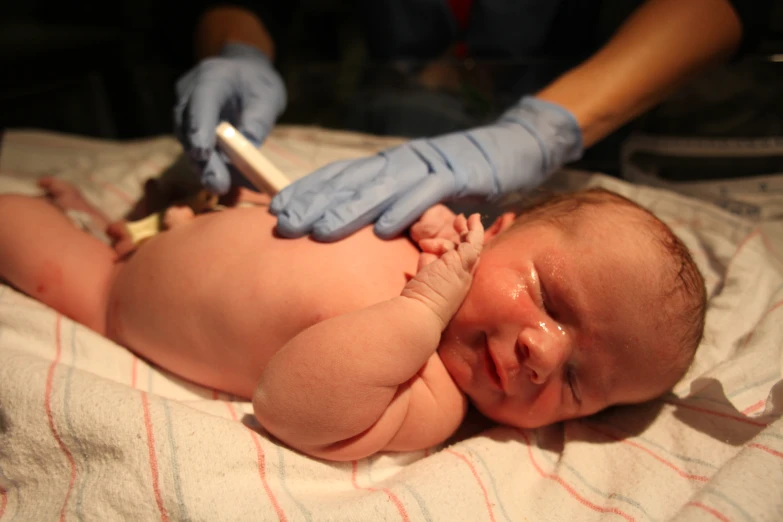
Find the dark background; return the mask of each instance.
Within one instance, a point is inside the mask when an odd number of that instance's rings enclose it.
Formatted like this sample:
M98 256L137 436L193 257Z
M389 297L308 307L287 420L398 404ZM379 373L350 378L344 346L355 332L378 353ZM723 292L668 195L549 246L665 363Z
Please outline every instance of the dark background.
M0 3L0 128L37 128L111 139L130 139L171 133L175 80L194 65L192 53L193 27L197 11L183 2L140 0L57 2L48 0ZM396 92L407 87L404 72L416 69L370 61L364 37L348 0L305 0L291 23L286 54L279 65L288 89L289 105L280 121L383 133L401 133L368 115L365 99L380 92ZM776 0L770 22L758 44L742 57L709 72L675 94L672 99L603 141L585 156L585 167L615 172L619 144L632 128L662 134L712 136L783 136L783 0ZM605 0L590 21L561 29L548 50L520 62L482 62L465 75L475 78L476 91L456 103L467 106L477 120L491 118L502 106L521 94L539 88L562 71L578 62L609 37L636 2L625 0ZM441 129L424 125L419 133L436 133Z

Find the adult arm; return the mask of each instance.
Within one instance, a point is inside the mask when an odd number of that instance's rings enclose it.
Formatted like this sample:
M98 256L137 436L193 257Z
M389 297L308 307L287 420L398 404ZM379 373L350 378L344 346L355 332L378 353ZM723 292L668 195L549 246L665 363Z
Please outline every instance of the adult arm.
M581 130L584 146L589 147L632 119L658 103L684 81L712 64L727 59L737 48L742 38L743 29L738 14L728 0L649 0L633 13L606 45L584 63L560 77L536 95L540 99L560 105L573 114Z
M495 198L507 192L532 189L543 183L554 170L582 156L583 150L656 103L687 78L712 63L728 57L741 41L742 23L729 0L649 0L627 20L612 39L589 60L564 75L535 96L526 96L502 115L495 124L433 138L415 140L372 157L331 164L292 184L274 198L270 208L278 217L278 230L283 236L295 237L312 233L317 240L337 240L374 221L377 235L388 238L400 233L432 205L445 200L469 196Z
M239 43L254 47L262 52L274 62L275 56L275 44L272 35L261 18L252 11L244 7L233 5L216 5L207 8L201 15L197 23L195 33L195 53L198 60L218 55L226 44L230 42Z

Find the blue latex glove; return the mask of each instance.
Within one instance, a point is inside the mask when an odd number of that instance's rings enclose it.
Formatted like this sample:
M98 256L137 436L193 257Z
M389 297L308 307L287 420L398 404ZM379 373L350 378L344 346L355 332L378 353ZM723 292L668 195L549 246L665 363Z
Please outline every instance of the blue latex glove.
M174 112L176 135L200 173L202 186L216 194L225 194L231 187L233 180L242 179L236 173L232 176L227 158L215 148L215 131L219 122L226 121L232 124L247 138L258 146L262 143L274 125L277 117L285 108L286 98L284 83L266 55L256 48L242 44L232 43L225 45L218 56L207 58L178 80L176 87L177 100Z
M377 236L388 238L401 233L429 207L441 201L468 196L482 196L492 199L512 191L532 189L544 182L548 175L566 163L580 158L583 151L581 131L573 115L560 106L531 97L526 97L501 116L495 124L431 139L418 139L367 158L332 163L288 186L272 200L271 209L278 217L277 231L285 237L297 237L310 233L321 241L337 240L374 221Z

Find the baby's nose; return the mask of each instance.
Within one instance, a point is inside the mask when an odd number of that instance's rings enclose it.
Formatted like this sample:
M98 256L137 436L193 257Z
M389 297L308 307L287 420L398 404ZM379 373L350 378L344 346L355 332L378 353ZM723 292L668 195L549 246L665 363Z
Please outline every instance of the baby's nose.
M534 327L524 329L520 334L517 347L520 352L519 356L522 362L522 366L527 368L530 373L531 381L537 384L545 383L565 362L570 356L570 339L568 334L559 327L552 328L545 324L541 324Z

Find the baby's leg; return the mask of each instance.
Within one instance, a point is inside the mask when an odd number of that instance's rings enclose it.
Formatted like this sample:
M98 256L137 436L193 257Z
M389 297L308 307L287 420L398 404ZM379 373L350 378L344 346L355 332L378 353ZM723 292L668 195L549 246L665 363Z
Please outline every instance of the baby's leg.
M14 195L0 195L0 277L21 291L96 331L105 335L106 306L111 283L115 269L115 253L111 248L85 232L74 227L66 216L51 202L46 199Z

